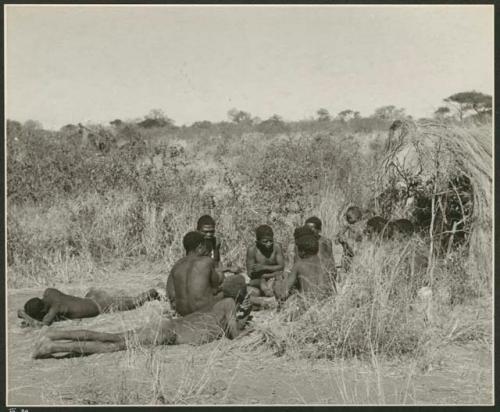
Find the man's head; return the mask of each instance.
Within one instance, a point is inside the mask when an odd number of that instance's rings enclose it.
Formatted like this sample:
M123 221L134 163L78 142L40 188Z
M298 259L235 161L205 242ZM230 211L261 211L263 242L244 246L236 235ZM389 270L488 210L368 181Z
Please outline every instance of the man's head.
M273 231L271 227L267 225L260 225L256 230L256 237L257 245L263 248L268 250L272 250L274 243L274 236Z
M346 221L350 224L354 224L362 219L362 213L360 208L356 206L352 206L347 209L347 210L345 214Z
M319 234L321 232L322 228L322 222L318 217L314 216L312 216L305 221L305 226L307 226L311 228L316 234Z
M187 254L196 254L206 256L210 253L210 249L206 243L206 239L203 233L199 231L191 231L186 234L183 239L183 245L185 249Z
M319 248L319 242L317 236L313 235L305 235L295 240L298 251L299 257L302 259L311 256L317 255Z
M25 313L32 318L42 322L44 316L47 314L47 310L46 306L43 301L39 298L32 298L25 303L24 308Z
M215 237L215 222L213 218L208 215L204 215L199 218L199 219L197 223L197 230L203 233L204 235L207 239L211 239Z
M316 232L309 226L303 226L296 228L294 231L294 239L296 240L301 237L307 235L316 235Z

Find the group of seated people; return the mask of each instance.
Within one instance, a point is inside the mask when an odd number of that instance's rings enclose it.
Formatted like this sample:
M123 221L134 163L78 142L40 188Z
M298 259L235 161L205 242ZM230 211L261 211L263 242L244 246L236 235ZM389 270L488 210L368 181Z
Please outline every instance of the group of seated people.
M215 220L206 214L198 220L197 229L184 235L183 242L186 255L177 261L171 269L166 285L166 293L171 307L179 316L175 318L159 318L138 329L117 333L109 333L84 330L48 330L37 343L33 356L37 358L48 357L56 353L87 354L118 351L126 349L129 341L146 345L177 344L187 343L199 344L211 341L224 335L232 339L246 333L245 328L251 318L252 309L264 308L270 298L276 302L279 310L291 296L323 298L337 291L338 273L334 258L332 241L321 234L322 222L317 216L306 219L304 226L294 229L294 241L288 249L287 259L291 268L285 272L285 257L282 247L275 241L272 228L268 225L257 226L255 244L248 246L246 256L247 279L242 274L243 270L237 266L221 266L221 238L215 233ZM93 288L82 298L65 294L55 289L45 289L42 299L31 298L17 315L29 324L35 326L49 325L56 320L93 317L105 312L129 310L136 308L148 301L162 299L156 289L151 289L134 297L113 296L104 291ZM361 219L361 210L352 206L345 214L347 226L340 231L336 239L343 247L343 267L352 256L351 238L358 242L359 228L355 226ZM380 232L380 221L374 222L369 220L362 231L365 235L372 229Z

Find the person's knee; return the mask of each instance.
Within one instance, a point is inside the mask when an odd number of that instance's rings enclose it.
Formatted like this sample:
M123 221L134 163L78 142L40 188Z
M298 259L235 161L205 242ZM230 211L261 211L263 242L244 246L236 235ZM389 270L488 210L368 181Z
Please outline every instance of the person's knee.
M250 296L259 297L261 294L260 288L259 290L258 288L251 286L247 286L247 291Z

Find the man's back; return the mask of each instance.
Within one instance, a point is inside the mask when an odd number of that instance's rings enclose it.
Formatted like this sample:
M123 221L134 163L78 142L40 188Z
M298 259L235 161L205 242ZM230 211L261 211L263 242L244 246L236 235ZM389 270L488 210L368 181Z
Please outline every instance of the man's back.
M186 256L178 261L172 269L170 276L172 277L175 294L175 301L176 311L182 316L198 311L210 310L216 300L214 295L220 282L219 276L215 270L214 263L210 257L204 256Z
M323 295L331 289L327 272L318 255L314 255L300 260L295 264L297 272L297 276L299 281L299 291L306 294Z
M94 300L87 298L78 297L65 294L56 289L49 288L44 291L43 300L49 305L49 314L44 320L51 323L53 320L57 320L60 318L77 319L97 316L100 312L100 309Z

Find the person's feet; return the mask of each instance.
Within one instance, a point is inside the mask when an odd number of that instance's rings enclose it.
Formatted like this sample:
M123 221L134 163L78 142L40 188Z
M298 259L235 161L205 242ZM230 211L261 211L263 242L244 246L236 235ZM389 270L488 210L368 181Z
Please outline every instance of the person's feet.
M34 352L33 350L32 356L34 359L38 359L48 357L53 353L51 352L52 346L52 342L50 338L46 335L42 335L38 341L35 345Z

